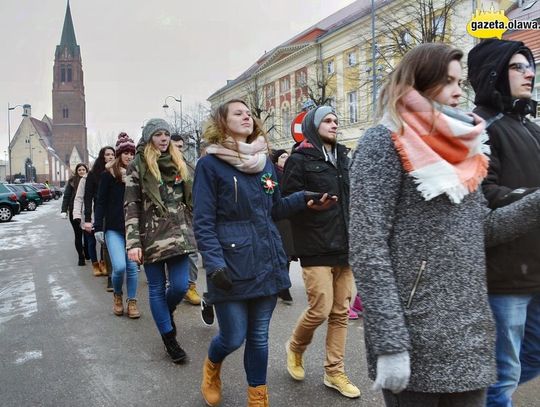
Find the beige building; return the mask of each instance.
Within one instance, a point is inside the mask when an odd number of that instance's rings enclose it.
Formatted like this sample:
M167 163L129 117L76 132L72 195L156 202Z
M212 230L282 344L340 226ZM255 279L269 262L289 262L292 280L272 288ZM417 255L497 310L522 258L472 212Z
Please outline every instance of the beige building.
M52 123L50 118L45 115L41 121L31 116L31 108L26 104L25 109L26 117L23 118L11 142L12 173L15 179L18 175L24 176L27 181L43 182L47 180L56 185L63 184L71 175L71 171L67 165L63 162L51 146L52 128Z
M232 98L240 98L246 100L252 109L259 112L274 148L289 148L293 143L290 130L291 122L310 98L318 104L324 103L334 105L340 120L340 141L350 147L355 147L356 141L366 128L372 125L374 117L373 98L373 82L377 90L404 53L429 34L432 41L443 40L452 44L467 52L477 41L466 33L466 25L473 13L473 1L434 0L422 3L433 3L433 12L423 14L418 1L403 1L381 0L375 2L375 35L377 51L374 65L372 61L371 0L358 0L326 18L263 55L247 70L211 95L208 100L213 107ZM493 1L494 7L505 6L510 2Z

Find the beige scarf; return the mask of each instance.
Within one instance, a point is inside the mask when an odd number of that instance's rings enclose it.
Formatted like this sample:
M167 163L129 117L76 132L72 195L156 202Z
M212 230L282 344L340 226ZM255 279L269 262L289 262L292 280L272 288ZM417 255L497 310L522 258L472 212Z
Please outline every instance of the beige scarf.
M262 171L265 166L268 155L268 146L266 141L263 136L258 136L252 143L236 142L232 137L228 136L221 144L211 144L207 149L207 154L213 154L222 160L233 166L239 171L250 174L254 174Z

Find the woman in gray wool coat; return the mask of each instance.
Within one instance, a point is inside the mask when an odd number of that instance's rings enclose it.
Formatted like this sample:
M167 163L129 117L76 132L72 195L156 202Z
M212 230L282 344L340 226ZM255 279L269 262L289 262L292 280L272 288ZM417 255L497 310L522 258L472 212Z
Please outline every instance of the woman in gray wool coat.
M496 380L494 355L495 329L487 299L484 247L511 240L537 226L540 215L540 192L534 193L511 205L493 211L488 209L479 186L487 171L489 150L486 145L485 122L476 115L466 115L456 110L461 94L461 52L448 45L431 43L418 46L405 56L381 91L379 112L382 117L380 124L367 130L359 142L351 166L350 259L365 309L365 338L370 378L375 380L374 389L381 389L387 406L485 406L485 388Z

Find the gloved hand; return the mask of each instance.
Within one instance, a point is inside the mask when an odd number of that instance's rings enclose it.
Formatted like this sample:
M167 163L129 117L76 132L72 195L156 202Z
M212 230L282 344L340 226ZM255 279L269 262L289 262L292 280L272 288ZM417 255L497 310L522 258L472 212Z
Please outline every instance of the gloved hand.
M407 387L411 373L410 368L410 360L408 351L398 353L382 355L378 356L377 361L377 375L373 386L373 390L388 389L394 393L398 393L402 391Z
M62 211L61 216L63 219L67 219L68 215L67 216L67 212L63 212Z
M211 272L210 279L215 286L223 290L228 291L232 289L232 281L229 276L227 268L219 268Z
M101 244L104 244L105 240L104 236L104 232L103 231L99 231L94 233L95 240Z

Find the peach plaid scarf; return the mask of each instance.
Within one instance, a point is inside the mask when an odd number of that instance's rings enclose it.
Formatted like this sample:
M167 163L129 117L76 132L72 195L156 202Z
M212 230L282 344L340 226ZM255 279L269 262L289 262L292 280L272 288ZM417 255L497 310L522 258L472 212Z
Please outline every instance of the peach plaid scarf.
M233 138L229 136L224 140L222 144L212 144L206 149L207 153L216 155L217 157L233 166L240 171L250 174L258 173L265 167L268 155L268 147L266 141L263 136L259 136L251 143L235 142Z
M465 196L476 190L483 179L487 174L489 147L485 143L488 139L485 129L485 122L475 114L475 125L469 124L448 116L434 109L431 102L414 90L410 90L401 100L398 105L398 112L403 122L403 130L401 134L397 133L399 126L395 125L388 115L383 116L382 123L392 131L392 139L399 155L404 169L412 176L418 185L418 189L425 200L430 200L442 194L446 194L453 203L460 203Z

